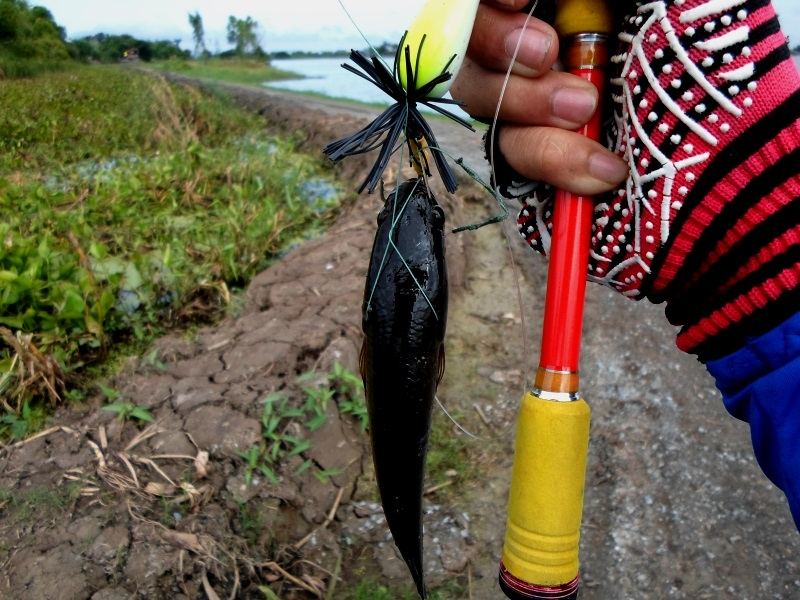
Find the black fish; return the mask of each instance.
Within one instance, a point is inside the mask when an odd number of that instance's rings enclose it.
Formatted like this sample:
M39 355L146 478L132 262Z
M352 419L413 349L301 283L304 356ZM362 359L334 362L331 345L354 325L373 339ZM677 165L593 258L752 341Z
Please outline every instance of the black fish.
M384 512L398 549L409 568L421 597L426 598L422 562L422 507L423 479L433 400L444 369L444 340L447 306L447 282L444 241L444 215L422 178L403 183L389 195L378 217L378 228L373 247L364 297L362 325L365 337L361 353L361 368L369 412L374 466Z

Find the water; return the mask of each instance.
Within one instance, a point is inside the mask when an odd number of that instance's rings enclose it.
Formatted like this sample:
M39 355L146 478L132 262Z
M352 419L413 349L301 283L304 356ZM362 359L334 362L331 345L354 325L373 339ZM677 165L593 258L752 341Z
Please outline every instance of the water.
M342 68L342 63L350 61L344 58L312 58L308 59L294 59L274 60L270 63L277 68L294 72L303 75L304 79L269 82L264 85L271 88L297 92L312 92L335 98L340 98L389 106L393 101L375 86ZM469 115L457 106L445 107L451 112L468 119ZM394 57L389 57L384 59L390 67ZM424 106L423 111L435 112Z
M304 76L304 79L270 82L264 85L271 88L299 92L313 92L336 98L343 98L363 102L379 104L388 106L392 101L376 87L342 68L341 64L348 60L344 58L312 58L308 59L295 59L273 60L272 64L278 68L298 73ZM456 105L447 109L464 118L470 117ZM800 70L800 55L796 55L792 57ZM393 58L387 57L386 62L391 65ZM423 111L432 112L429 108L423 107Z

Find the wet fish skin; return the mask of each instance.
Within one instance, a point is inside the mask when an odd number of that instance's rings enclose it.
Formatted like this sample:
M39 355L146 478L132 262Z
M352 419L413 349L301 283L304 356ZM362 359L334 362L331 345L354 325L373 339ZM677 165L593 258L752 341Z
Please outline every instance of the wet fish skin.
M361 355L361 367L369 413L373 458L378 486L387 522L397 546L411 573L421 597L426 598L422 561L422 502L424 470L433 401L444 367L444 341L448 294L444 239L444 214L422 180L415 179L403 183L389 195L379 216L364 296L362 325L365 337ZM396 247L390 245L390 235Z

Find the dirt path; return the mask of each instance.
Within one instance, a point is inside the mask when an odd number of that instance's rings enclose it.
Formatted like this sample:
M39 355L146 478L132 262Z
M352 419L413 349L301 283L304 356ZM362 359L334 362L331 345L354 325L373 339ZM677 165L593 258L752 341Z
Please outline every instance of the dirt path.
M251 282L240 314L188 338L166 337L115 381L125 400L149 407L158 423L142 430L116 421L93 404L57 414L56 427L38 438L0 451L0 597L69 599L263 597L257 586L269 584L281 598L348 597L342 592L361 579L407 585L408 578L387 537L371 479L367 445L356 421L329 402L320 429L289 428L310 445L297 456L281 456L279 485L256 473L249 485L242 453L262 438L262 398L278 389L295 408L308 397L295 377L313 367L325 373L336 361L355 371L360 331L360 303L377 202L362 199L324 236L302 246ZM761 474L753 460L746 427L725 414L712 382L700 365L674 348L674 334L657 307L631 302L591 285L587 306L582 376L594 416L582 545L585 598L795 598L800 596L800 540L781 495ZM519 307L505 236L498 226L447 238L449 266L456 289L449 312L447 371L439 393L443 403L477 439L468 439L437 412L437 426L461 441L468 463L430 484L449 484L427 496L426 553L431 583L449 585L442 598L500 599L495 581L502 536L516 406L536 359L545 277L544 262L528 254L510 233L524 305ZM271 129L298 136L311 152L354 127L369 114L349 106L230 85L228 91L239 103L263 114ZM494 207L468 185L458 198L443 198L451 224L478 220ZM480 160L479 138L437 121L441 144L474 164ZM343 177L356 182L367 162L355 160L343 165ZM524 348L521 316L530 335Z

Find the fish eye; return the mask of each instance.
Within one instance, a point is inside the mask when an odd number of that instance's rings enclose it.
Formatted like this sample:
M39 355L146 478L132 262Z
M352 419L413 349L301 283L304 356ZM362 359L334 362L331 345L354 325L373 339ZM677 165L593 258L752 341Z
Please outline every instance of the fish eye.
M443 224L445 219L444 211L441 207L437 205L437 206L433 207L433 214L434 222L438 224Z

